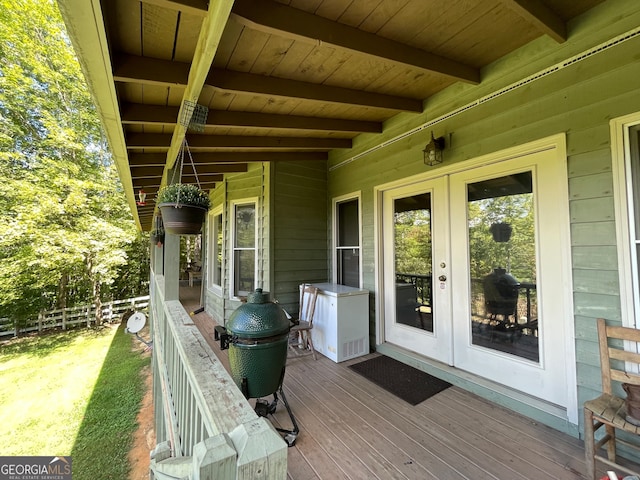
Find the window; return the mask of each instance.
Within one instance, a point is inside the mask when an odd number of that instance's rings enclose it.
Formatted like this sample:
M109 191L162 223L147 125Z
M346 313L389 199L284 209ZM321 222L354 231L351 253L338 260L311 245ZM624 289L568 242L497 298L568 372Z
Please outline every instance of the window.
M336 247L335 256L335 281L339 284L358 288L361 286L360 247L360 218L359 205L360 199L358 198L339 199L334 201L335 231L335 243Z
M209 236L208 240L209 244L209 278L208 285L215 289L221 290L222 284L222 266L224 249L223 248L223 232L224 234L222 208L219 208L212 212L209 224Z
M232 251L231 294L236 297L245 296L255 288L257 258L256 245L257 236L256 229L256 201L232 204L232 211L233 212Z

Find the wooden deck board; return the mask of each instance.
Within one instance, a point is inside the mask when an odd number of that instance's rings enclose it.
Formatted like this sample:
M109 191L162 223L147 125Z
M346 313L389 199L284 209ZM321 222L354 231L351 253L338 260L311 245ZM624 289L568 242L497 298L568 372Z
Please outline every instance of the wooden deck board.
M301 430L295 446L288 450L288 479L293 480L345 479L375 479L502 480L506 479L537 480L545 478L560 480L575 480L585 478L583 442L454 386L415 406L409 404L380 388L347 367L372 355L336 364L320 354L315 362L311 356L289 359L283 388ZM214 321L204 312L191 317L224 365L229 368L227 352L221 351L213 336ZM291 428L290 419L282 405L271 419L276 426ZM182 300L189 313L198 307L193 300ZM606 475L605 469L598 464L598 479Z

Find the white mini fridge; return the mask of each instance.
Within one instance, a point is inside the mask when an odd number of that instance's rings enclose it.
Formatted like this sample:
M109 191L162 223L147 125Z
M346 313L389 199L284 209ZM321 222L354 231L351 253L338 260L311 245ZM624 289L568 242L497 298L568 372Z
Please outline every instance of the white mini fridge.
M311 334L315 350L324 355L335 362L340 362L364 355L369 353L369 291L362 289L330 283L312 284L320 289L317 300L313 326Z

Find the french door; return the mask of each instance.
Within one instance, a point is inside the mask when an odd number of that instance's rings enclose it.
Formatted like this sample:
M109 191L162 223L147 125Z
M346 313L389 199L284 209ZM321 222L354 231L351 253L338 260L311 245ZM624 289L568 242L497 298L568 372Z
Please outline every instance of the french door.
M385 341L472 373L560 406L567 406L566 334L568 271L560 233L567 226L566 203L566 175L554 149L549 149L383 191L384 334Z

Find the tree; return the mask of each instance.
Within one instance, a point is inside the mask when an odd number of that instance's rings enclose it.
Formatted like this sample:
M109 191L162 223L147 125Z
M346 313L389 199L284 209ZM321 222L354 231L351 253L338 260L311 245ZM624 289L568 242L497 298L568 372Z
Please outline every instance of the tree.
M0 179L0 315L19 319L33 316L41 309L69 306L91 300L99 302L118 277L119 269L129 261L127 248L138 236L107 148L97 115L55 3L50 0L0 0Z

